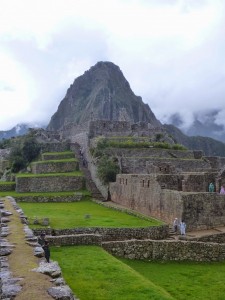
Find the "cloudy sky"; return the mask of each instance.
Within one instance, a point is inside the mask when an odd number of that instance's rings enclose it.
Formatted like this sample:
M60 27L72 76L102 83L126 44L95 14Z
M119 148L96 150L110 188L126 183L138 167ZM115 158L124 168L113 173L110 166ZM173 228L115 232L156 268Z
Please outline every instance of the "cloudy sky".
M110 61L119 66L135 94L141 96L144 102L147 103L161 122L168 122L173 114L178 113L183 117L183 127L188 126L196 115L203 118L206 113L216 109L215 122L220 125L225 123L225 0L219 0L67 0L0 0L0 102L1 106L0 123L0 130L6 130L21 122L27 122L47 124L63 98L67 89L74 79L99 61Z

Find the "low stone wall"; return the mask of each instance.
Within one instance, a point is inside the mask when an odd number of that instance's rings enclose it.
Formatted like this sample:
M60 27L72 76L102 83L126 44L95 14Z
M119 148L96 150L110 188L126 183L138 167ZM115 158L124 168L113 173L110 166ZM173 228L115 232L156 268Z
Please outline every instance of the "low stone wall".
M43 162L45 160L55 160L68 159L76 157L74 156L76 155L72 152L59 153L55 152L56 153L44 153L42 154L42 158Z
M217 233L203 236L203 237L188 239L191 240L200 242L204 242L219 243L221 244L225 243L225 234L224 232L222 233Z
M0 190L1 192L8 191L15 191L16 185L16 183L14 182L0 182Z
M40 162L35 162L31 164L31 169L32 173L36 174L47 173L54 173L54 172L58 173L62 172L64 173L68 172L72 172L79 169L79 165L77 160L76 162L75 160L73 161L68 161L70 162L64 161L58 162L60 161L54 162L44 162L46 161Z
M160 166L163 162L163 164L169 164L175 168L183 172L189 172L209 170L211 168L209 163L203 160L197 159L188 159L168 158L164 158L162 157L161 159L152 157L122 157L121 160L122 172L128 174L148 174L148 164L152 164L156 166Z
M77 235L73 235L53 236L48 236L47 239L50 242L51 246L62 246L81 245L96 245L101 246L102 240L102 239L101 235L93 234L78 234Z
M58 202L66 202L64 203L71 202L76 202L82 200L84 196L81 194L68 195L58 196L57 195L51 196L46 196L42 194L43 195L25 196L14 196L17 202L30 202L39 203Z
M85 180L83 176L75 176L69 175L65 176L61 175L55 175L53 176L49 176L31 177L33 176L27 177L16 177L16 192L20 193L21 192L56 192L73 191L83 189L85 186Z
M107 251L113 255L130 259L146 260L181 261L204 261L208 262L213 261L221 261L225 260L225 244L207 243L198 242L178 241L159 241L147 240L143 241L139 240L132 241L125 241L103 242L102 247Z
M103 241L123 240L136 239L166 239L169 235L169 225L163 225L159 226L140 228L103 228L99 227L89 228L85 228L63 229L62 230L56 229L44 229L46 235L55 236L63 236L82 235L80 234L89 235L100 235ZM33 229L35 235L40 235L43 229Z

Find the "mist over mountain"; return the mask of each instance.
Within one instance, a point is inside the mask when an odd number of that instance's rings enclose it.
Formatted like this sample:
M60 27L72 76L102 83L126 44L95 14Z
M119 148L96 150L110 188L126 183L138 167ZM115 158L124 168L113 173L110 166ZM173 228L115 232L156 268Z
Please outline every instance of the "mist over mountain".
M219 122L220 114L220 110L217 109L205 112L203 111L195 114L193 119L191 123L187 126L184 122L182 116L178 113L174 114L169 118L168 123L173 125L177 127L184 133L189 136L197 136L210 137L219 141L225 142L225 126Z
M18 124L11 129L9 130L4 131L0 131L0 140L4 139L8 139L12 137L20 136L26 134L28 132L29 128L39 128L39 127L43 128L47 127L44 125L36 124L32 124L22 123L20 124Z

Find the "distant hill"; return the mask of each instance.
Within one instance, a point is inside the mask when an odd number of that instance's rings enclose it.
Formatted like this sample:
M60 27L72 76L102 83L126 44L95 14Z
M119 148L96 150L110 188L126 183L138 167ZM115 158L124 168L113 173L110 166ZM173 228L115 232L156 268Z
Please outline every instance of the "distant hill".
M133 124L141 121L150 123L156 126L161 126L160 122L155 116L148 105L143 103L142 98L134 94L119 67L110 62L99 62L94 66L92 67L81 76L77 78L67 91L65 98L61 102L56 113L52 117L47 129L52 130L58 130L64 125L71 123L81 124L92 119L119 120L131 121Z
M35 128L40 127L44 128L46 126L40 126L32 124L20 123L22 124L18 124L11 129L9 130L4 131L0 131L0 140L5 139L10 139L8 138L24 135L28 132L29 128Z
M216 140L209 137L195 136L188 136L184 134L181 130L176 127L172 125L165 124L163 126L166 130L168 134L172 135L176 141L190 149L195 150L203 150L204 154L208 156L224 156L225 158L225 144L222 142Z
M192 123L188 127L184 129L184 124L182 118L182 116L178 113L173 114L168 121L168 123L173 125L177 127L189 136L197 136L210 137L219 141L225 142L225 126L221 124L217 124L217 120L219 113L220 115L220 110L216 109L212 109L212 110L205 112L206 111L199 112L194 115L194 119Z

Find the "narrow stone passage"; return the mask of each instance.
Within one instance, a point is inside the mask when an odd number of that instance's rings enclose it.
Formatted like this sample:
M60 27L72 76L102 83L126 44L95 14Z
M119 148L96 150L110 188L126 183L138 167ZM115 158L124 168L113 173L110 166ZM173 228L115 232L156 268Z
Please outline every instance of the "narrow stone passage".
M50 277L46 275L42 274L33 271L31 270L38 267L38 258L34 257L33 248L26 244L25 237L25 233L23 229L23 224L21 223L19 215L10 202L7 198L4 198L5 209L13 213L13 214L10 218L9 226L10 232L9 236L7 238L10 244L14 245L13 251L8 258L9 264L9 268L12 273L12 277L18 277L23 278L20 282L22 288L21 292L17 295L15 299L20 300L52 300L53 298L47 293L47 289L51 287Z

